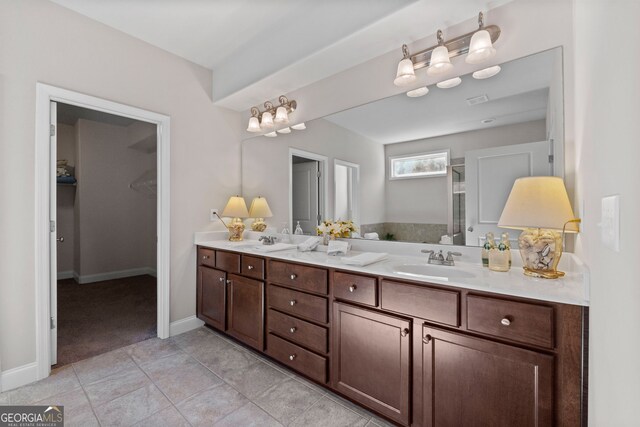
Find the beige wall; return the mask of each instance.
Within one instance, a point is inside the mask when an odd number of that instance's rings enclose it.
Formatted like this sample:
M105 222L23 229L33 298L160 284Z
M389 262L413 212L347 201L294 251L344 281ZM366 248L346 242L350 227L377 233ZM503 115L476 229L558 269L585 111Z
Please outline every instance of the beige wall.
M74 206L76 198L76 187L70 186L63 186L57 185L57 236L63 236L65 241L57 244L57 266L58 272L71 273L74 269ZM76 140L75 127L65 124L57 124L57 159L66 159L69 165L75 167L76 163L75 153L76 149Z
M640 41L640 28L636 22L640 12L640 2L633 0L575 0L576 71L575 75L577 202L583 222L576 250L589 266L591 273L591 285L589 367L589 425L594 426L638 426L638 403L640 399L640 332L640 288L637 267L640 256L640 193L638 189L640 148L638 141L640 134L640 58L637 47L629 50L631 44L619 41ZM601 197L620 194L620 252L602 246L598 224L601 220ZM615 58L614 65L602 62L604 53L607 58Z
M193 231L221 227L208 221L209 207L222 207L229 195L240 191L240 133L242 126L238 114L213 106L210 98L212 75L210 71L47 1L4 0L0 4L0 158L0 167L5 177L0 188L0 233L7 244L0 245L0 356L3 371L35 361L35 332L34 197L35 183L34 156L36 82L42 82L168 115L171 120L171 322L195 314L195 250L193 244Z

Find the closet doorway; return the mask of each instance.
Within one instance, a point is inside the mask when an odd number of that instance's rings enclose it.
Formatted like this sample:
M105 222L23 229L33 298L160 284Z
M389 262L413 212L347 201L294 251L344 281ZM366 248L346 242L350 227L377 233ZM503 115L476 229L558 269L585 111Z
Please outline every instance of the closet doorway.
M48 377L52 365L61 366L156 336L163 338L169 337L169 118L155 113L38 83L37 88L36 158L37 174L36 306L38 334L36 343L38 378Z

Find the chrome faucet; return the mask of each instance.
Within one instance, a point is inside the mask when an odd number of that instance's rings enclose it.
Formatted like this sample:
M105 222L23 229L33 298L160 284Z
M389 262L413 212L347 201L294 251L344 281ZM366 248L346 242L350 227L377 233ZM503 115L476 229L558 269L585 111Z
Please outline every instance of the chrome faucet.
M428 263L431 264L449 266L453 266L455 265L453 256L462 256L461 252L454 252L448 251L445 259L442 249L437 253L433 250L428 250L424 249L420 252L429 254Z
M273 245L277 239L277 237L275 236L268 236L262 235L264 236L260 236L258 240L263 242L263 245Z

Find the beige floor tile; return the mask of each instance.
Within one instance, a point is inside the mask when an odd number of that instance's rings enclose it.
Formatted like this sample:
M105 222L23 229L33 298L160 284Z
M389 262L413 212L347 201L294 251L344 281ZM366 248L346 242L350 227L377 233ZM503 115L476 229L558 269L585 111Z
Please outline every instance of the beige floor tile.
M152 384L144 387L123 396L117 398L103 405L98 406L94 408L100 422L102 426L128 426L145 419L166 407L170 406L169 400Z
M165 340L158 338L154 338L134 344L123 349L137 364L141 364L180 352L180 350L178 346L172 342L166 339Z
M209 352L218 350L225 347L230 347L230 344L218 335L213 333L206 328L202 327L179 335L174 337L170 338L172 342L184 351L194 356L205 354Z
M88 385L83 386L91 402L95 406L102 405L114 399L151 384L151 382L145 373L138 367L134 366L107 377Z
M208 388L222 384L222 380L186 353L181 352L141 365L141 367L166 396L174 403L180 402L188 397Z
M253 403L250 402L225 417L216 423L216 427L276 427L283 425Z
M354 403L340 396L329 391L327 391L326 396L328 398L357 413L363 417L368 419L372 417L373 413Z
M395 425L383 419L376 416L373 416L369 422L366 427L395 427Z
M267 389L288 379L288 376L261 361L257 361L246 368L230 371L225 374L224 380L237 390L246 396L251 399L258 396Z
M136 427L190 427L190 425L178 411L172 405L151 416L135 424Z
M99 426L98 421L89 402L84 392L80 387L72 391L49 397L33 404L42 405L55 405L64 407L64 426Z
M176 405L177 408L192 426L211 426L229 414L243 406L249 401L230 386L224 384L202 392Z
M223 378L232 371L236 371L240 369L246 369L253 364L257 362L257 359L248 353L232 346L228 346L193 356L209 369L219 376Z
M289 379L268 389L253 401L272 416L285 425L287 425L294 419L300 415L322 397L322 395L307 387L301 383L292 379Z
M338 427L350 427L365 426L370 419L364 418L327 397L323 397L308 410L294 420L290 425L293 427L323 427L327 426Z
M73 366L78 378L83 385L90 384L106 377L136 366L128 354L123 349L119 349L75 363L74 362Z
M4 393L2 398L6 404L29 404L46 398L52 396L57 395L80 388L80 384L72 366L65 366L52 371L50 376L42 380Z

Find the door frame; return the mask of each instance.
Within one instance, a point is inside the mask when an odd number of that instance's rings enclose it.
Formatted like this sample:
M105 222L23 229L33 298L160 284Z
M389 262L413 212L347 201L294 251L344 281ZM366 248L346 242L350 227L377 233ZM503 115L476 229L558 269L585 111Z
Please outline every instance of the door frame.
M51 371L50 294L53 281L58 279L51 276L50 223L50 147L50 102L60 102L155 124L157 129L157 168L158 172L157 229L157 332L158 338L168 338L170 321L170 117L153 112L38 82L36 88L35 163L35 294L36 328L36 362L38 379L46 378Z
M318 210L321 214L324 222L328 217L327 190L329 186L328 174L328 157L314 153L290 147L289 148L288 164L289 174L289 183L288 187L289 197L289 212L288 217L289 229L293 234L293 189L292 185L293 171L292 164L294 156L305 158L319 162L319 168L321 172L321 178L319 181L319 205Z

